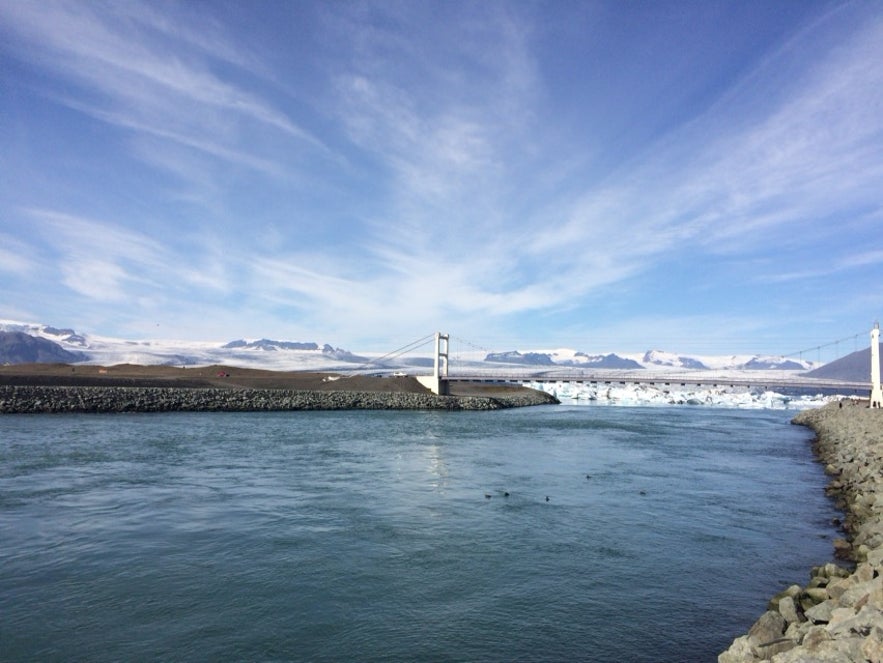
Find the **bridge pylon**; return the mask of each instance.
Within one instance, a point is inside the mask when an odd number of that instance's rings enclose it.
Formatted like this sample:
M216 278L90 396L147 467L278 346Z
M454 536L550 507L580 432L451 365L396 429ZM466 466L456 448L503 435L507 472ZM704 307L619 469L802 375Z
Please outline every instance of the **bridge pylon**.
M436 332L435 337L434 368L432 376L417 376L417 380L424 386L434 393L440 395L446 395L449 393L448 372L448 358L449 335Z
M869 407L874 408L879 408L883 407L883 389L881 389L879 343L879 338L880 332L879 327L879 323L875 322L870 334L871 346L871 389L869 401Z

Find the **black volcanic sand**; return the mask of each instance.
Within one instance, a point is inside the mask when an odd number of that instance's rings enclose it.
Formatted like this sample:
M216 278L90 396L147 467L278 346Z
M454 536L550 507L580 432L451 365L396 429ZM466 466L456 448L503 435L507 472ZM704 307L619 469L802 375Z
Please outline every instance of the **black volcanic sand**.
M363 376L345 377L332 373L260 370L217 365L191 368L126 364L109 366L54 364L22 364L0 367L0 385L33 386L126 386L149 387L278 389L329 391L367 391L425 393L425 388L414 378L382 378ZM341 379L329 381L329 377Z
M171 366L148 366L127 364L111 366L52 364L23 364L0 367L0 399L5 401L3 412L40 411L27 404L30 399L59 400L59 407L49 406L44 411L77 411L66 391L72 389L89 396L87 411L95 411L95 401L109 401L101 405L98 411L114 411L118 409L111 401L118 400L128 403L127 409L139 410L141 402L146 411L174 409L174 399L164 399L162 405L157 405L156 390L176 390L179 395L187 390L202 390L200 397L185 398L186 409L202 409L201 403L215 402L204 409L248 409L249 394L254 394L255 409L323 409L323 402L328 402L328 409L346 409L348 403L356 403L351 407L381 409L385 401L390 409L420 409L424 407L447 409L491 409L558 402L554 397L519 385L492 383L453 383L451 396L434 396L413 377L396 377L348 376L331 373L250 369L218 365L190 368ZM145 390L132 407L131 391L112 391L118 388ZM229 406L234 400L230 391L240 395L234 408ZM304 394L312 394L311 399L303 399ZM354 394L365 394L365 398L356 398ZM274 398L281 404L273 407Z

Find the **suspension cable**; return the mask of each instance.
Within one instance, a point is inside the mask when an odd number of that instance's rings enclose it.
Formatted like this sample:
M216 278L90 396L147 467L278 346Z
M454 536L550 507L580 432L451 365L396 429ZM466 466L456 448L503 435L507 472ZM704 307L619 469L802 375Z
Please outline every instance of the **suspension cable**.
M435 334L433 333L390 352L380 357L374 358L354 369L353 374L367 369L373 366L381 363L387 360L395 358L412 350L416 349L434 339ZM349 375L348 377L353 377L353 375Z
M834 346L839 346L840 342L845 342L851 340L856 341L863 333L857 333L853 335L845 337L840 339L801 350L787 354L781 356L786 357L791 357L798 356L802 359L803 354L815 351L820 354L820 350Z

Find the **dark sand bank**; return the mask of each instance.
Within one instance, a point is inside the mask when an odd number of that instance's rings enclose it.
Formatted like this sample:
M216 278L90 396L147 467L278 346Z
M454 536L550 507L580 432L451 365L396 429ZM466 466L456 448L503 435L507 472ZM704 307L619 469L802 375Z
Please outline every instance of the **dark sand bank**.
M409 409L484 410L554 403L558 400L542 392L514 385L480 384L453 385L451 396L438 396L431 393L413 377L344 376L326 373L290 371L286 372L219 366L188 368L165 366L120 365L107 367L58 364L28 364L0 367L0 413L159 411L221 411L349 409Z

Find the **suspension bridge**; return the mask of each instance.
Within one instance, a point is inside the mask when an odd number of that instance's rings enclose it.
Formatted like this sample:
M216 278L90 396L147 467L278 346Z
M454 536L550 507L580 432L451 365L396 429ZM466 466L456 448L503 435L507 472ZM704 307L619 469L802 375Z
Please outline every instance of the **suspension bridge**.
M628 369L603 369L589 366L567 365L494 362L486 359L495 355L493 351L464 339L454 339L449 335L438 332L423 337L365 363L353 372L393 376L412 375L434 393L449 393L452 383L575 383L595 386L644 385L660 388L713 387L773 390L778 389L813 389L821 391L836 391L845 395L867 395L873 379L872 370L867 380L842 380L807 377L797 370L768 369L762 370L726 370L696 369L690 370L638 368ZM868 336L865 332L790 353L781 358L799 358L850 343L859 350L859 338ZM466 346L466 352L450 353L452 341L460 347Z

